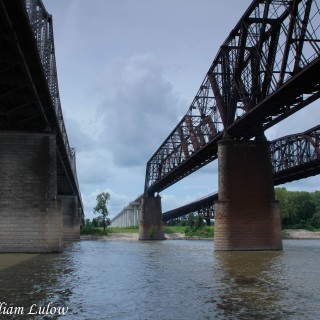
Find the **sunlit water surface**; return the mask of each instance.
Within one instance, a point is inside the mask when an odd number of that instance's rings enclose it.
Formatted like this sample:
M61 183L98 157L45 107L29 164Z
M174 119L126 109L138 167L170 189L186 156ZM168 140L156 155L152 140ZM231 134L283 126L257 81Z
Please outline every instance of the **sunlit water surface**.
M0 302L6 303L7 307L24 307L24 314L0 315L0 319L90 319L160 319L320 319L320 240L285 240L283 252L213 252L213 241L195 241L178 240L155 242L123 241L82 241L69 245L62 254L23 255L11 254L0 255ZM48 306L57 308L68 307L68 312L63 317L57 314L37 315L27 315L30 306Z

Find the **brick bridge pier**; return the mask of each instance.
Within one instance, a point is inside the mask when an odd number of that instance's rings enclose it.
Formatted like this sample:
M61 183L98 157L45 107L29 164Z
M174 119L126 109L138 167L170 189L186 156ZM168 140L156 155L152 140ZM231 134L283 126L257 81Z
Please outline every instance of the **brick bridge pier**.
M278 204L275 200L273 181L273 174L270 154L269 143L264 139L257 138L253 141L238 141L226 138L218 142L218 189L219 197L217 202L215 202L215 225L214 250L282 250L281 229L281 225Z
M1 221L0 230L0 252L62 252L64 240L77 240L80 236L81 211L78 205L76 196L57 195L57 157L56 136L49 133L28 133L7 131L0 133L0 175L1 179L0 190L0 217Z

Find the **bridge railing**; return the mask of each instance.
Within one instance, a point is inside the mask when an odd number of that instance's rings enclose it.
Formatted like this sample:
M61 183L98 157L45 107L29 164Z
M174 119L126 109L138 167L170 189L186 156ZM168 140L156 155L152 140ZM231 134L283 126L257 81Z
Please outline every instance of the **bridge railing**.
M66 151L71 164L74 163L75 152L74 148L70 148L66 128L64 122L61 105L59 92L55 53L53 30L52 17L46 10L41 0L25 0L26 8L37 45L41 61L51 97L52 102L58 122L58 127L62 136ZM75 176L76 178L76 172L74 172ZM72 167L75 168L74 164Z

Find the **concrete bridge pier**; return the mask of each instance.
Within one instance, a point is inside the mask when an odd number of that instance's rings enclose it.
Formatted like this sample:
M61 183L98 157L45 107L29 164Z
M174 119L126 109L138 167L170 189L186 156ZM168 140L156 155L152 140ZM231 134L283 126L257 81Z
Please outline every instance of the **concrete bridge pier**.
M44 134L7 131L0 134L0 252L61 252L63 248L63 229L60 202L57 198L57 176L56 153L56 139L54 134Z
M133 207L133 220L132 225L134 226L138 226L140 222L141 208L141 203L137 201L138 202L133 202L129 204Z
M230 139L223 139L218 144L218 167L219 183L218 187L219 199L215 204L215 224L214 247L215 251L224 250L281 250L282 248L280 215L277 201L275 201L272 166L268 141L261 139L257 139L253 141L237 141Z
M80 233L81 213L81 209L78 205L78 198L75 196L59 196L58 198L61 203L62 216L63 222L63 241L73 241L80 240Z
M162 217L161 198L158 194L157 196L145 196L142 198L141 209L141 216L139 228L139 240L165 240L164 233L164 229Z
M129 227L138 226L140 222L141 206L141 205L140 201L133 201L126 207L115 217L111 220L111 226L116 227Z

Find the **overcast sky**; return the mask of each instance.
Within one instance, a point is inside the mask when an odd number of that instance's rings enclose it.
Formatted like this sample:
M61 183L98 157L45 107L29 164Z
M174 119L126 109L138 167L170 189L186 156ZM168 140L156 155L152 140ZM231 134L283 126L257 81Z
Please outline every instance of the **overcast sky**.
M185 114L222 43L250 4L250 0L59 0L42 0L47 10L53 17L55 45L61 102L70 144L76 148L78 176L87 218L94 217L92 210L96 203L96 195L107 190L111 196L109 208L111 218L130 202L143 193L146 163L176 125L181 116ZM217 190L217 164L215 161L161 193L163 212L206 195ZM315 103L267 132L268 138L273 139L289 134L303 131L319 124L319 103ZM319 178L315 177L284 185L290 190L319 190Z

